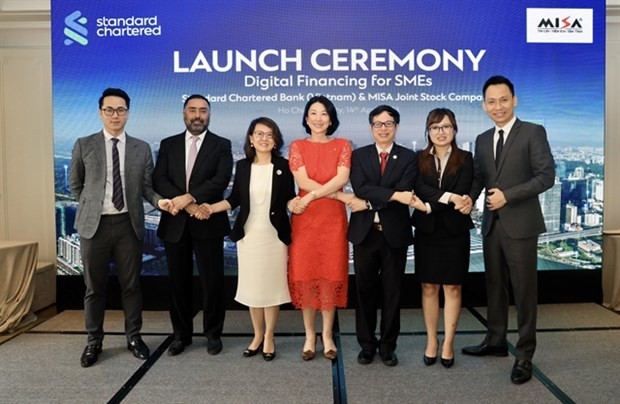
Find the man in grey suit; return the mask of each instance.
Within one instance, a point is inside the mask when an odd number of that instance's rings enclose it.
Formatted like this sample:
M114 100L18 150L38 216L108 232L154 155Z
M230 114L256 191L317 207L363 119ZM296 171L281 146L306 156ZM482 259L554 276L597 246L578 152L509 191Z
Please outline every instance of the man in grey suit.
M87 344L80 359L81 367L88 367L94 364L102 350L104 313L110 259L115 259L121 289L128 349L139 359L147 359L150 351L139 334L142 324L142 296L139 278L142 260L142 241L144 233L144 218L143 197L151 204L165 210L171 209L171 200L163 199L153 191L151 180L153 165L151 150L147 143L126 135L125 128L129 115L130 97L121 89L107 88L99 99L99 114L104 130L77 140L73 149L70 174L70 190L79 203L75 223L79 235L86 290L84 301L85 322L88 335Z
M544 126L518 120L513 112L518 103L513 84L506 77L494 76L487 80L483 87L483 108L495 123L495 127L479 135L476 141L474 161L474 180L470 195L472 202L477 199L483 188L486 189L484 210L482 222L483 249L486 277L486 286L488 303L486 336L482 344L463 348L462 352L467 355L484 356L508 356L507 328L509 299L509 287L511 283L516 308L519 337L515 349L516 360L511 373L511 382L521 384L531 379L532 359L536 345L537 291L537 249L538 235L546 231L538 196L554 185L555 167Z

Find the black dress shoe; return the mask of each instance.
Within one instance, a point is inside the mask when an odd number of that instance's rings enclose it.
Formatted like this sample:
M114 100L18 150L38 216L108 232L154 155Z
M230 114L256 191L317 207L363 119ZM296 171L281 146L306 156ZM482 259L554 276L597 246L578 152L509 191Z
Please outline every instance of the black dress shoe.
M441 357L440 361L443 367L444 366L445 368L449 368L453 366L454 362L454 358L448 359L444 359L446 358Z
M423 360L425 365L428 366L435 364L436 362L437 357L430 357L425 354L424 353Z
M133 354L136 358L144 360L148 359L150 355L149 349L142 339L142 338L138 337L134 337L132 340L127 343L127 347Z
M375 351L373 350L366 349L362 349L359 353L357 359L358 363L364 365L372 363L374 359Z
M185 347L191 344L191 341L187 342L183 342L182 340L175 339L171 344L168 349L168 356L175 356L183 352Z
M98 355L102 352L102 345L87 345L84 350L81 356L80 363L82 367L89 367L95 363L98 359Z
M532 364L530 360L526 359L517 359L513 367L511 374L511 379L512 383L517 384L522 384L530 380L532 376Z
M398 363L398 359L394 351L388 351L384 352L380 352L380 356L382 361L384 365L389 366L396 366Z
M487 356L491 355L493 356L504 357L508 356L508 348L506 347L488 345L486 342L482 342L481 344L473 346L465 347L462 349L462 353L466 355L479 356Z
M208 338L207 341L207 352L211 355L215 355L219 354L222 350L223 347L222 342L220 338Z

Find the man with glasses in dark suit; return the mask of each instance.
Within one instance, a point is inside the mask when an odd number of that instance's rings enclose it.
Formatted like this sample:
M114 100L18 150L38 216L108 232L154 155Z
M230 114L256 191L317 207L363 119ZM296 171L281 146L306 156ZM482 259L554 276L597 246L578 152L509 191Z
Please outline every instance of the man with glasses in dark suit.
M349 227L348 237L353 245L353 250L357 296L356 315L356 331L358 342L362 348L357 359L360 364L370 364L378 348L382 362L387 366L394 366L399 363L395 352L397 339L400 329L400 293L405 270L408 246L413 243L409 206L412 201L412 191L418 171L416 155L413 151L399 145L394 141L400 120L400 113L390 106L382 105L369 112L369 121L374 143L357 149L352 153L350 179L355 196L349 203L352 210ZM376 338L377 310L381 306L380 338ZM360 208L355 205L362 199L367 204Z

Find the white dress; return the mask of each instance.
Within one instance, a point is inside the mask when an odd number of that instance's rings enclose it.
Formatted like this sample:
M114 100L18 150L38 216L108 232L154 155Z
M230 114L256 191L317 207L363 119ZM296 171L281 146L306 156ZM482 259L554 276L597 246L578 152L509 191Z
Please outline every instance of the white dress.
M287 279L287 246L278 238L276 230L271 223L269 218L272 183L273 164L263 165L252 164L250 183L250 212L244 227L245 236L237 242L238 264L238 282L235 300L249 307L267 307L279 305L291 301Z

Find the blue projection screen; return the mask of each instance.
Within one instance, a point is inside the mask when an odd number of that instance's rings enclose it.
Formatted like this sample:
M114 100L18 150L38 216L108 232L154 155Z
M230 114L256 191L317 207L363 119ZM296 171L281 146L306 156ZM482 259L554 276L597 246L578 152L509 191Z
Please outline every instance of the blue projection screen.
M335 136L350 139L355 148L372 142L367 113L378 104L390 104L401 112L401 122L396 141L415 150L425 147L424 124L427 113L435 107L447 107L455 111L460 129L456 139L462 148L472 151L476 136L493 125L482 109L481 86L490 75L503 74L514 82L519 102L516 111L518 118L545 125L556 161L556 184L540 197L548 231L539 238L539 269L600 269L602 252L605 41L605 0L569 1L385 1L343 0L300 2L272 1L206 0L102 2L78 0L52 0L53 98L55 153L54 163L59 274L82 274L78 236L73 226L77 206L68 189L68 174L72 147L76 139L101 130L97 100L107 86L126 89L132 100L127 133L149 142L156 158L159 140L184 130L182 107L185 97L195 92L207 96L212 103L211 130L232 140L235 161L243 157L243 137L251 120L261 115L273 118L283 131L286 144L306 135L301 124L305 102L316 93L328 96L338 108L341 125ZM148 204L143 275L166 274L163 244L156 236L159 213ZM471 272L483 271L480 235L478 229L472 231ZM235 243L226 242L226 273L236 273ZM479 227L482 198L471 215ZM412 272L414 256L411 251L407 272Z

